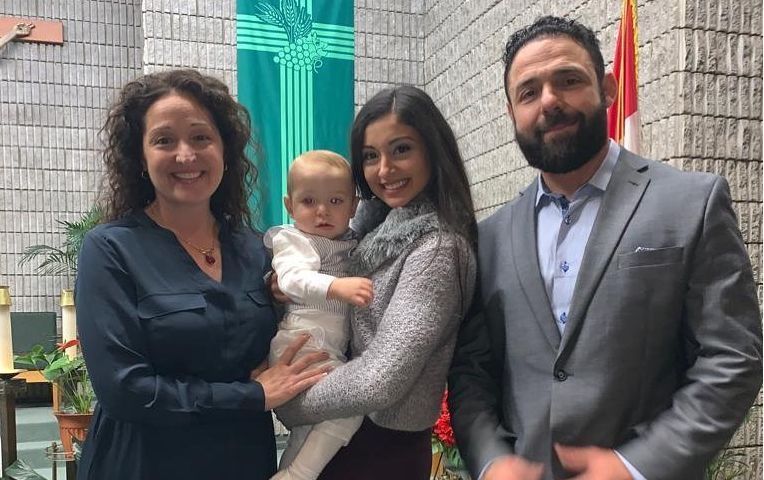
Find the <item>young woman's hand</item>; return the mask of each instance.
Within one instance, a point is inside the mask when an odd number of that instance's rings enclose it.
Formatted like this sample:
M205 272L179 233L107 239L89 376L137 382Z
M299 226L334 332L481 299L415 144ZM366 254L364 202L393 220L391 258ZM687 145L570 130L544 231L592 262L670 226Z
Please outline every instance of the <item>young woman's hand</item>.
M315 384L326 376L327 372L331 370L331 366L316 367L315 364L328 360L328 354L324 352L315 352L307 354L295 361L294 357L304 344L309 340L310 336L306 334L294 340L279 358L276 363L258 374L254 379L261 384L265 395L265 410L270 410L287 402L297 395Z

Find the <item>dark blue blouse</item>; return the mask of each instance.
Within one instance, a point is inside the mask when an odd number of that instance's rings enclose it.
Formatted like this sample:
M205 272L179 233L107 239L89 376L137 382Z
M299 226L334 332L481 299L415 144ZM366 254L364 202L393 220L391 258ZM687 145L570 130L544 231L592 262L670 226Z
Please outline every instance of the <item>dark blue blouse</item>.
M258 234L246 228L233 231L223 223L219 236L222 259L222 283L218 283L201 271L171 232L157 225L141 211L121 220L97 227L87 234L81 250L76 287L76 301L79 336L98 402L78 471L79 480L145 480L234 478L267 479L275 472L275 450L271 413L264 411L264 395L260 384L248 381L249 372L266 359L271 338L276 330L276 317L262 277L270 267L270 259Z

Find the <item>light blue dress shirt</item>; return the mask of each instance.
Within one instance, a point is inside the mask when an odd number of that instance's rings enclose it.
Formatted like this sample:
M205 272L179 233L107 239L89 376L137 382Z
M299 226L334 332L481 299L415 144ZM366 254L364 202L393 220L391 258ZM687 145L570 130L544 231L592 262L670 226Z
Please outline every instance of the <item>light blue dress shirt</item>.
M585 185L580 187L570 199L549 191L540 174L538 178L539 186L536 199L537 231L536 230L538 260L541 273L557 326L562 336L567 323L568 313L585 249L601 204L603 196L611 178L620 150L619 145L610 139L608 151L600 167ZM616 453L635 480L647 480L617 450Z
M566 325L568 312L585 248L592 229L606 188L609 182L620 151L619 145L611 140L606 157L594 175L569 198L550 192L540 174L538 178L539 186L536 199L537 230L536 235L539 267L559 332L563 333Z

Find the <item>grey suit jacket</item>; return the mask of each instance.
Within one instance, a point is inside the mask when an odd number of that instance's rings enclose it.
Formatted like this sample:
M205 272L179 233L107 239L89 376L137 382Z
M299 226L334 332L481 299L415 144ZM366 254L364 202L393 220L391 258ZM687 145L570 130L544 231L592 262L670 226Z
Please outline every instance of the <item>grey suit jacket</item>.
M470 317L463 324L449 378L452 419L458 445L474 478L497 455L513 453L544 464L546 479L566 477L553 452L553 442L615 448L648 479L701 479L706 464L734 433L761 386L762 337L759 311L750 262L732 208L727 183L723 178L709 174L683 172L622 150L586 247L563 336L558 332L537 263L534 208L537 182L479 225L479 294Z

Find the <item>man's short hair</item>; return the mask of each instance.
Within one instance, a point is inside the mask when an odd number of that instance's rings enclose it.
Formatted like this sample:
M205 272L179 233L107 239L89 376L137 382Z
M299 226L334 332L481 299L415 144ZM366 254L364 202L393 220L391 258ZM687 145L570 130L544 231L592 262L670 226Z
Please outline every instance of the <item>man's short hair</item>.
M546 37L561 36L567 36L583 47L588 53L593 63L598 81L600 85L604 77L604 61L600 50L599 43L593 31L575 20L552 16L544 16L537 19L534 23L519 30L512 34L506 44L503 59L505 65L504 74L504 87L507 98L511 103L509 95L508 73L518 51L525 45L534 40Z
M344 157L337 153L329 150L312 150L303 153L293 160L287 176L287 194L291 195L293 184L293 168L301 163L316 163L325 165L327 167L341 170L348 175L352 184L352 172L349 163Z

